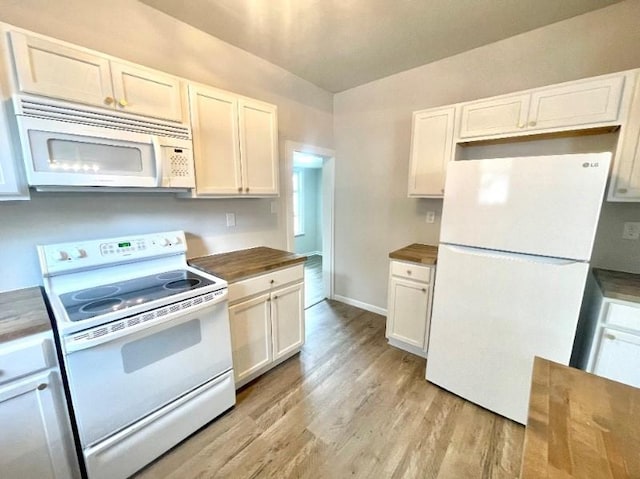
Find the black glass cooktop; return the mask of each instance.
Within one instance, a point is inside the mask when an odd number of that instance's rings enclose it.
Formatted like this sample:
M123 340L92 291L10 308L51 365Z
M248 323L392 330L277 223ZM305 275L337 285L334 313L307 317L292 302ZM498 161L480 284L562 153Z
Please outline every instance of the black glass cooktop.
M121 282L109 284L60 295L60 299L66 310L70 321L79 321L135 306L176 294L214 284L213 281L186 270L174 270L155 275L146 276Z

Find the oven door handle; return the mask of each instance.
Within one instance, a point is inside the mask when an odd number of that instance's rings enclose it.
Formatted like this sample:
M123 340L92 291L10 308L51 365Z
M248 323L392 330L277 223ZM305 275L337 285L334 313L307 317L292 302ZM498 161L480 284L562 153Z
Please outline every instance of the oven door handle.
M65 353L69 354L95 347L121 338L127 336L137 335L137 333L144 332L151 328L173 322L177 325L181 323L180 316L190 316L205 309L211 308L222 303L227 301L228 294L226 288L223 293L218 298L187 309L168 314L159 318L156 318L147 322L143 322L131 327L126 327L117 331L112 331L93 339L75 341L74 338L83 334L81 333L65 337L63 341L63 348ZM226 319L228 322L228 315Z

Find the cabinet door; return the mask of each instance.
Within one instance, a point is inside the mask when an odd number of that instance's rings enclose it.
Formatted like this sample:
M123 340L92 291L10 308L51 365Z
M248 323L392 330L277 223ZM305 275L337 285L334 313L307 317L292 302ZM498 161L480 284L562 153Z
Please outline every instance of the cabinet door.
M6 78L3 71L3 65L0 64L0 201L5 200L29 199L29 194L26 182L26 176L21 161L22 157L21 153L15 153L13 147L14 145L11 139L9 128L10 117L6 107L9 102L9 87L2 84L2 79Z
M239 143L238 134L238 106L237 97L222 91L190 84L189 90L191 123L192 127L197 193L204 195L238 195L242 190Z
M240 147L242 163L242 172L245 194L265 196L278 194L278 144L277 111L276 106L243 98L239 102L239 127Z
M640 333L637 335L629 334L606 328L602 328L598 346L591 371L595 374L617 381L636 387L640 387Z
M292 352L301 348L305 340L304 315L304 283L299 283L292 286L272 292L271 311L273 343L273 359L276 360Z
M452 156L453 136L455 107L417 112L413 115L411 154L409 174L408 196L413 197L425 196L434 197L442 197L444 190L446 167Z
M504 134L523 130L526 126L530 97L529 93L524 94L477 101L464 104L461 109L461 125L459 135L462 138Z
M395 277L391 277L389 287L389 293L387 327L387 336L409 344L422 349L426 347L426 336L428 316L429 296L429 289L427 284L416 282Z
M231 331L233 363L236 383L237 383L271 363L273 359L272 350L272 341L270 319L270 298L269 293L235 305L229 308L229 315Z
M183 116L181 84L179 79L157 72L112 61L110 62L116 108L125 112L179 122L183 122Z
M630 107L629 117L619 133L619 143L615 155L611 180L609 187L608 199L614 201L640 201L640 75L638 75Z
M531 101L527 127L536 129L557 128L613 122L617 121L625 77L621 75L615 77L590 81L574 82L568 85L534 91L531 95Z
M10 36L19 89L23 92L68 100L92 105L112 107L112 89L109 62L106 58L43 39L26 35L19 32L10 32Z
M62 387L57 371L50 371L31 376L23 380L11 382L0 387L0 422L2 431L0 438L0 477L12 478L65 479L78 476L74 461L73 443L67 418Z

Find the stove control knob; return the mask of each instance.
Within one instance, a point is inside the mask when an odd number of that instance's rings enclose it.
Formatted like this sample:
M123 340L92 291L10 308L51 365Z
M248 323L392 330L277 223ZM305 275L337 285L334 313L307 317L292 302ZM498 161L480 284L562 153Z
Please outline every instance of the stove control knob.
M182 240L178 235L175 239L174 245L175 244L182 244Z
M171 246L171 242L168 238L164 238L161 246L165 247L167 246Z
M59 255L58 260L63 261L69 260L70 259L69 254L65 251L61 251L63 250L59 251Z
M85 249L81 248L76 248L74 252L74 256L78 259L79 259L87 257L87 253Z

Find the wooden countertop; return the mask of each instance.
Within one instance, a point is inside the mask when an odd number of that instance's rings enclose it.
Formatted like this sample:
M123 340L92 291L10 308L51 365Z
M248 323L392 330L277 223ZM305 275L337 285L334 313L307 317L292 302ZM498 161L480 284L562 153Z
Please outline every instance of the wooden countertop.
M305 262L307 256L266 247L257 247L248 249L189 259L188 263L194 267L224 279L230 283L236 282L246 278L272 270Z
M640 274L635 274L594 268L594 275L601 289L604 296L608 298L628 301L640 303Z
M525 436L521 479L562 478L606 479L640 478L640 389L632 387L536 357L534 363L528 421Z
M0 343L28 336L37 333L50 330L51 325L48 313L44 303L43 293L40 287L29 288L5 292L0 292Z
M429 245L415 243L405 247L389 253L389 258L430 265L436 265L437 259L438 247Z

